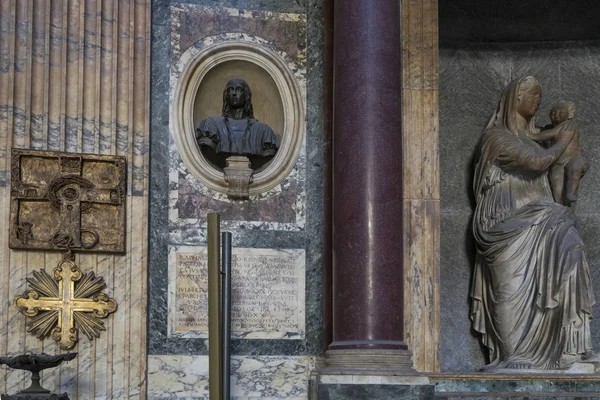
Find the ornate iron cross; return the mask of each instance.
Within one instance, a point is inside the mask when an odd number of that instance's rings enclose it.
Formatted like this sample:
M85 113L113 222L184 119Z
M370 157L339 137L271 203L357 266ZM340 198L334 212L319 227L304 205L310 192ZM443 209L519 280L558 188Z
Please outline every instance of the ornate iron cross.
M14 300L14 306L31 319L27 324L29 332L33 333L40 339L50 336L59 343L60 348L67 350L73 348L78 340L78 332L80 328L89 340L100 337L100 331L106 330L101 319L106 317L117 310L117 301L100 292L106 287L103 277L96 277L93 271L83 274L78 266L72 260L64 260L53 271L52 277L42 269L38 272L34 270L32 279L27 277L27 281L33 290L29 290L22 296L16 296Z

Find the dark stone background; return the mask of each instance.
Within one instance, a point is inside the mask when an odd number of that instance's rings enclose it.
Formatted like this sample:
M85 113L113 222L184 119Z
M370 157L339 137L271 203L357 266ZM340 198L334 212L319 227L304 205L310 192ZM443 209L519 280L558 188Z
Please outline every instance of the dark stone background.
M455 42L540 42L575 41L600 39L600 2L596 0L474 0L439 0L439 26L440 44L445 45Z
M581 182L577 224L587 249L587 254L597 299L600 303L600 250L597 245L600 240L600 116L600 41L586 41L577 42L535 43L498 43L447 45L440 49L440 153L441 211L441 371L467 372L476 370L485 364L484 355L477 336L470 330L469 309L469 289L475 249L470 227L474 201L472 194L473 156L483 129L497 106L502 90L512 79L533 74L543 86L542 103L537 115L537 125L549 124L548 113L553 103L559 100L575 101L576 105L575 119L581 130L580 142L583 153L590 161L590 170ZM593 341L596 351L600 350L600 318L592 321ZM594 315L600 316L600 304L596 305Z

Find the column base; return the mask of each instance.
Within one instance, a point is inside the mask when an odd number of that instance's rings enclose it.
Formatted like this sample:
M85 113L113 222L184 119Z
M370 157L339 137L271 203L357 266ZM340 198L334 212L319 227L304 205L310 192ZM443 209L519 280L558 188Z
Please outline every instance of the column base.
M368 375L377 376L400 375L405 376L418 374L413 368L412 355L409 350L375 349L340 349L338 350L328 350L325 354L324 364L319 370L319 375Z

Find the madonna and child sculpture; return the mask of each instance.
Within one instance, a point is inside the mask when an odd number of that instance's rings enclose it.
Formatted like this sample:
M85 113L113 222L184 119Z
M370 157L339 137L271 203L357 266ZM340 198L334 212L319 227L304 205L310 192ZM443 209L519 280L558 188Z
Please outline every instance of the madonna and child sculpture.
M248 199L248 187L252 182L252 173L267 163L276 153L279 147L279 143L273 130L266 124L260 122L255 119L251 98L252 94L249 86L244 79L235 78L228 81L223 92L223 100L222 115L209 117L201 121L196 129L196 140L200 147L204 156L216 167L222 168L229 186L228 193L229 197L241 199Z
M477 251L471 291L471 322L488 351L489 361L484 370L495 371L502 369L564 369L579 361L598 361L592 350L590 320L595 300L584 246L575 224L574 208L567 206L575 200L579 179L587 170L587 164L579 154L578 131L570 112L567 117L559 117L556 105L551 128L541 131L535 126L535 116L541 100L541 86L535 78L528 76L511 82L503 92L497 108L483 132L474 179L476 206L473 222ZM538 141L550 142L544 147Z

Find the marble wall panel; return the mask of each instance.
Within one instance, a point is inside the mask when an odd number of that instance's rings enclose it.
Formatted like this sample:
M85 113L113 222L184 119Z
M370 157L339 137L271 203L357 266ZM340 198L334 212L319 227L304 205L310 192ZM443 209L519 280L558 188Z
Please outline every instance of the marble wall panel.
M189 60L212 44L240 40L257 44L277 54L287 65L296 79L304 98L306 98L306 52L305 45L306 17L301 14L277 13L174 3L171 6L171 66L170 93L172 101L181 74ZM198 228L205 228L205 216L207 212L218 211L222 214L222 228L236 230L251 227L274 230L303 230L305 224L306 182L306 154L304 145L290 175L279 186L257 196L252 196L249 202L231 201L224 195L202 185L189 171L182 161L173 139L170 143L170 205L169 215L170 223L170 234L173 244L181 244L181 238L191 239L190 231L198 232ZM181 134L175 131L174 113L171 109L170 127L172 135Z
M150 299L149 316L151 324L149 354L206 354L205 339L168 336L168 246L198 246L206 243L205 214L211 210L222 213L222 229L233 232L233 247L305 250L306 267L306 328L303 339L277 339L268 341L252 339L233 340L233 354L295 355L320 353L321 349L321 291L322 195L322 141L320 129L321 73L320 61L322 20L320 0L311 0L309 5L289 0L244 2L222 1L215 8L215 2L202 0L185 2L153 0L153 10L152 155L152 189L150 247L150 289L157 295ZM169 99L176 83L181 59L211 43L239 39L253 41L273 50L288 63L304 93L307 119L306 137L300 157L289 177L278 187L248 202L231 202L226 196L210 191L189 174L180 159L170 131ZM306 47L312 41L314 48Z
M281 399L302 400L308 398L308 383L310 371L314 368L315 358L307 356L294 357L286 356L233 356L231 363L231 398L240 400L253 399ZM193 400L208 399L208 356L157 355L149 357L149 385L148 400L165 400L180 399Z
M538 126L549 123L548 114L553 103L559 100L575 100L577 109L575 117L581 132L580 141L582 152L590 161L591 168L581 182L579 202L576 207L578 218L577 224L586 247L596 298L600 298L600 278L594 266L600 263L600 255L596 249L600 208L595 200L600 194L600 171L596 166L600 149L600 140L594 132L600 120L600 103L597 98L597 92L600 88L600 41L585 42L520 44L491 44L441 48L440 54L440 141L441 211L441 371L472 372L485 364L485 358L477 336L470 330L469 311L469 289L475 249L470 225L474 206L472 191L473 164L479 138L487 122L494 111L502 90L512 79L527 75L535 75L543 86L542 103L537 115ZM596 318L592 323L593 347L600 348L600 322ZM593 312L598 315L600 306L596 305Z
M10 148L18 148L118 155L126 156L128 163L126 242L127 253L123 255L88 254L76 256L76 261L84 272L92 271L105 278L108 294L119 302L119 310L105 321L106 331L96 340L91 342L84 336L73 350L80 353L75 360L43 374L42 384L53 391L66 392L74 399L146 398L146 275L148 191L150 0L1 0L0 5L0 220L7 221L9 213ZM2 229L0 235L0 354L15 354L27 351L62 352L51 339L39 340L26 332L25 317L12 307L12 299L26 289L25 278L38 268L51 272L62 256L54 252L14 251L8 249L8 229ZM0 373L0 393L14 392L25 387L24 373L2 369Z

